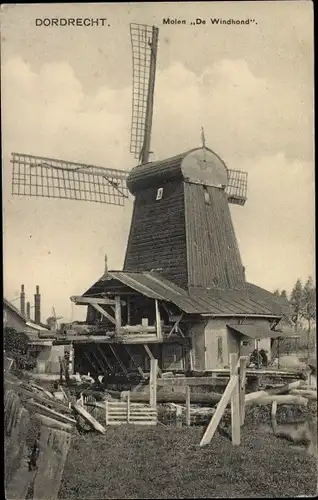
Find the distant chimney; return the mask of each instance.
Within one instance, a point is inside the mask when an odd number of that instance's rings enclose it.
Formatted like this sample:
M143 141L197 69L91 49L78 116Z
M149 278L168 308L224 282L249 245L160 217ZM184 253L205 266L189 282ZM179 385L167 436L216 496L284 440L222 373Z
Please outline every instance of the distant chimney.
M105 268L104 272L105 276L108 272L108 258L106 253L104 259L105 264Z
M30 320L31 315L30 310L31 309L30 302L27 302L26 305L26 314L27 320Z
M36 289L36 293L34 296L34 305L35 311L34 316L34 320L36 324L40 324L41 320L41 296L39 292L39 287L37 284Z
M20 300L20 311L23 316L25 315L25 297L24 286L22 283L21 287Z

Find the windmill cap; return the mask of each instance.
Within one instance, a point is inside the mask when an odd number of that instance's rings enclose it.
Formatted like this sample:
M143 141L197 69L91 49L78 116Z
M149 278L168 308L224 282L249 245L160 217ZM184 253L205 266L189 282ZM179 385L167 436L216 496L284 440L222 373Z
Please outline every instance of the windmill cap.
M159 187L170 181L180 179L184 181L209 186L221 187L225 188L228 184L228 170L222 159L211 150L207 148L197 148L164 160L143 164L136 167L131 171L127 181L127 185L131 193L134 194L139 191L148 187Z

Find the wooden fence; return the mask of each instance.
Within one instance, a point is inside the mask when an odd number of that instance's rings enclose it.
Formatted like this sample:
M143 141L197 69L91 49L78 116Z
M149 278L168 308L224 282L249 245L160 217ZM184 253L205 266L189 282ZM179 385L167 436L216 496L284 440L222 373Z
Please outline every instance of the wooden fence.
M201 440L200 445L201 447L209 444L215 433L227 406L230 401L231 403L231 415L232 441L233 445L240 445L241 437L240 429L244 422L245 418L245 393L247 357L242 357L238 359L237 354L230 354L230 380L218 404L215 412Z
M157 410L149 405L138 403L131 403L129 398L129 396L125 402L120 401L116 402L111 401L106 401L106 405L105 409L106 415L106 425L119 425L123 424L146 425L157 425Z

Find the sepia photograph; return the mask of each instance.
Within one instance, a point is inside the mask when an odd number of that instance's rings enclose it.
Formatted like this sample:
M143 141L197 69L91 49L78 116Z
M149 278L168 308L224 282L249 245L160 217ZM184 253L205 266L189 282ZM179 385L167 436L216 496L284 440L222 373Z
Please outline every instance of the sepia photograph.
M318 483L314 132L314 37L313 4L310 0L276 1L66 3L1 4L1 98L3 241L4 482L6 500L80 500L194 498L277 498L316 497Z

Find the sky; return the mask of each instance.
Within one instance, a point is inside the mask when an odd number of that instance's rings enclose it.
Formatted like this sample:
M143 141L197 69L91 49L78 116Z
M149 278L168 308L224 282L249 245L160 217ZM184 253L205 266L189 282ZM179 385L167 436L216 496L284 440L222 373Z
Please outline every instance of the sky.
M11 151L129 170L137 164L129 151L132 99L132 63L129 26L131 22L158 26L159 41L151 149L153 159L162 159L201 146L201 125L205 132L206 144L221 157L229 168L248 171L248 199L244 207L230 206L247 280L269 290L291 289L298 277L304 281L314 273L314 251L313 54L313 6L311 1L276 2L229 2L86 4L1 5L1 57L4 286L4 296L18 306L19 287L24 283L27 297L32 306L36 285L40 286L42 298L42 320L51 315L53 305L57 314L66 320L85 319L85 307L71 305L70 296L83 294L103 273L105 252L110 269L122 269L133 206L132 198L122 207L65 200L18 197L11 196ZM107 26L81 27L41 27L35 25L35 19L53 18L107 18ZM211 17L226 20L251 20L248 24L211 24ZM187 25L163 24L163 18L185 20ZM190 24L198 19L206 23Z

